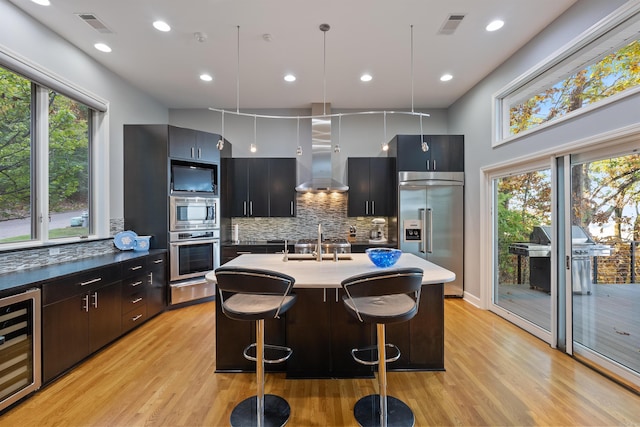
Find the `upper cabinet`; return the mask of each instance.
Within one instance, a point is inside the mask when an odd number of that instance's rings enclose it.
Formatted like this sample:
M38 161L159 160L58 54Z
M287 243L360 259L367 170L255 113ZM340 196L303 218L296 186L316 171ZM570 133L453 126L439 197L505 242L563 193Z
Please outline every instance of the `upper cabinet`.
M231 193L231 217L294 217L295 213L296 158L233 158L230 162L229 172Z
M375 157L369 158L349 157L347 165L347 170L349 190L348 197L348 216L389 216L393 215L395 192L395 181L394 177L395 171L393 159L385 157Z
M206 132L171 126L169 126L169 157L176 159L181 159L198 161L203 162L219 162L220 154L217 147L218 135Z
M452 172L460 172L464 171L464 135L423 135L421 140L421 135L398 135L391 140L389 147L389 157L396 157L397 172L411 171ZM427 151L422 151L422 140L429 146Z

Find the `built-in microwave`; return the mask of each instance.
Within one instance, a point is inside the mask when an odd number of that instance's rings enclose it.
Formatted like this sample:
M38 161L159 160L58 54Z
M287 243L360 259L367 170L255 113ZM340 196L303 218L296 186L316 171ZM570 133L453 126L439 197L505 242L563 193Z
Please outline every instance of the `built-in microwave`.
M218 168L216 164L208 164L196 163L173 160L171 162L171 172L170 187L171 193L196 193L211 197L212 196L218 196Z
M192 197L170 196L170 231L198 230L209 229L218 229L220 212L219 209L219 198L207 197Z

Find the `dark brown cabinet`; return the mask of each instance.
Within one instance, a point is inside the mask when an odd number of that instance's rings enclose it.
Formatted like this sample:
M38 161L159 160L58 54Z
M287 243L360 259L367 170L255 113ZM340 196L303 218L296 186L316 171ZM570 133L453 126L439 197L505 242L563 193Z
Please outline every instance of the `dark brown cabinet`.
M349 187L348 200L348 216L389 216L393 215L395 193L395 171L393 159L385 157L365 158L349 157L347 165L348 183Z
M43 350L43 382L49 381L100 348L117 338L121 332L121 320L120 301L121 287L119 265L117 265L78 274L62 280L43 284Z
M197 161L202 162L219 162L220 157L217 142L219 139L219 135L201 131L173 126L169 126L169 156L172 158Z
M290 217L295 216L295 202L296 166L294 158L234 158L230 160L229 173L232 181L229 186L231 194L231 217Z
M166 253L158 251L153 253L79 272L60 279L53 279L42 284L42 352L43 382L47 382L55 378L91 354L113 341L132 328L142 323L148 318L163 311L166 306Z
M372 367L356 363L351 354L351 349L369 345L372 338L372 330L371 325L359 322L344 309L342 300L343 290L336 288L329 289L296 289L297 299L296 303L287 313L287 345L293 349L293 354L287 362L287 378L368 377L372 375Z
M396 159L396 167L398 172L411 171L454 172L459 172L464 171L464 136L460 135L421 135L398 135L390 141L388 156ZM422 140L429 146L426 152L422 150Z

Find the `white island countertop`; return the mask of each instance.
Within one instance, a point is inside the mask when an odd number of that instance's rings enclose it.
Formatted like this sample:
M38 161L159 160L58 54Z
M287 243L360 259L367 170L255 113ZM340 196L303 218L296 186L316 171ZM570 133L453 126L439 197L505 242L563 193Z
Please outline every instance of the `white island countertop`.
M448 282L455 280L455 273L448 270L410 253L403 253L398 261L394 266L383 269L375 266L364 253L352 253L348 254L340 254L340 260L336 262L331 257L320 262L308 259L300 260L298 254L289 254L289 261L283 261L283 254L243 254L223 265L228 266L263 269L280 272L291 276L295 278L294 288L339 288L343 280L354 275L384 270L390 270L398 268L416 267L424 270L423 284L436 284ZM211 272L206 275L206 280L216 284L215 272Z

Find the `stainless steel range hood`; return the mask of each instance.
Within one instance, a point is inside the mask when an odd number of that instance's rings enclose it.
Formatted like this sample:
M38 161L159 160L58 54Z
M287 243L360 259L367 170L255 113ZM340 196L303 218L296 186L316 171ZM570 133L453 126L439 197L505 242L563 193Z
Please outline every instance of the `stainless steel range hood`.
M312 106L312 136L311 147L312 151L311 180L299 184L295 189L299 192L346 192L350 188L332 178L332 153L330 104L314 103Z

